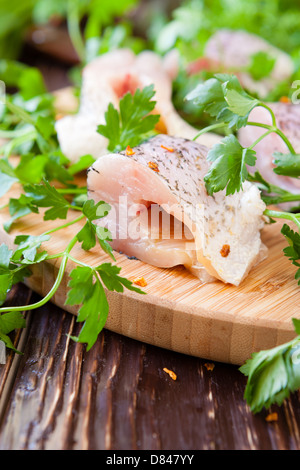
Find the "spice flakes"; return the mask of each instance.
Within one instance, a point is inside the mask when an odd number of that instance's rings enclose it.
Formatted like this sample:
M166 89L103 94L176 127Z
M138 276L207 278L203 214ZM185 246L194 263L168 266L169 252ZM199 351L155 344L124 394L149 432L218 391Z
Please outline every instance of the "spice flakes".
M266 416L265 420L268 422L271 422L278 421L278 413L276 412L272 413L270 413L270 414Z
M225 243L220 251L221 256L223 257L227 257L229 255L230 251L230 246L226 244Z
M163 371L166 373L175 381L177 380L177 376L173 371L166 368L163 368Z
M156 172L159 172L159 169L157 164L153 162L149 161L151 162L148 162L148 167L151 169Z
M145 277L138 277L140 278L135 278L131 280L131 282L141 287L146 287L147 285L147 283L145 279L143 278Z
M174 148L165 146L163 145L161 145L161 149L162 147L165 151L166 150L170 152L174 152Z
M128 145L126 148L125 152L127 156L130 156L135 154L135 153L132 148Z

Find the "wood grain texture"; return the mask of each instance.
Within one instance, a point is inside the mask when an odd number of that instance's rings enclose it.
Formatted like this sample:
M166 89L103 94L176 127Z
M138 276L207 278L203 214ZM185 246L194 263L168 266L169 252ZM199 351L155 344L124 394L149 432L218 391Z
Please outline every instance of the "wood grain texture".
M80 327L74 316L49 303L33 313L28 322L26 337L16 372L5 400L5 406L0 407L0 450L204 450L208 449L217 450L239 449L246 450L300 450L300 417L299 392L295 394L280 408L276 406L257 415L251 413L243 398L246 381L236 366L215 362L213 371L207 369L205 360L161 349L106 330L101 333L99 340L91 350L87 352L85 346L69 340L68 334L77 335ZM266 416L271 412L278 412L277 422L266 422ZM26 286L17 286L19 301L26 295ZM164 371L165 366L177 374L177 381L172 380ZM0 388L3 380L2 371L4 366L0 366ZM4 397L0 393L0 405ZM39 300L34 294L32 301Z
M136 260L130 260L124 255L116 253L117 264L122 268L121 275L130 279L143 276L148 284L145 288L146 297L126 290L123 294L107 292L110 308L109 317L106 325L107 329L146 343L190 355L233 364L241 364L255 351L270 348L289 340L295 336L291 319L299 316L300 290L294 278L295 269L287 258L283 256L282 250L287 244L280 232L281 222L264 227L262 238L269 250L268 258L252 269L244 282L238 287L227 285L219 281L207 284L202 283L182 267L167 269L156 268ZM43 221L42 215L31 214L23 218L22 222L16 223L9 234L0 228L0 240L12 246L16 234L40 234L58 225L56 221ZM59 260L34 266L33 274L26 282L34 291L43 296L49 291L56 277ZM83 225L79 223L64 230L54 233L47 245L47 251L52 255L64 250L68 242ZM89 252L84 252L78 244L71 252L74 257L92 266L111 261L109 257L97 247ZM55 304L76 315L78 307L65 306L68 279L68 275L75 265L69 261L65 278L53 299ZM76 103L72 94L72 90L69 88L57 93L57 107L60 111L74 109ZM0 226L10 217L8 211L1 211L0 218ZM8 193L6 198L19 195L16 187ZM74 211L68 218L74 218L79 214Z

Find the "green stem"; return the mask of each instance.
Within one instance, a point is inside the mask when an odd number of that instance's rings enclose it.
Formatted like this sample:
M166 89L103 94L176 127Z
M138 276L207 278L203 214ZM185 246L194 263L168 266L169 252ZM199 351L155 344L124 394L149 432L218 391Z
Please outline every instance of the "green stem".
M262 140L268 135L272 133L273 133L273 129L271 129L269 130L260 136L249 148L249 150L251 150Z
M10 307L6 307L0 308L0 313L15 311L27 311L39 308L48 302L54 295L58 289L60 285L63 278L68 260L69 254L72 249L77 242L77 237L74 237L68 245L64 252L62 261L55 281L51 289L45 297L39 301L35 303L30 305Z
M84 218L85 217L83 213L82 215L81 215L75 219L66 223L62 225L49 230L43 233L43 235L48 235L57 231L68 227L78 222Z
M268 216L268 217L273 218L286 219L294 222L297 226L300 231L300 221L296 215L291 213L280 211L278 211L267 209L264 211L264 215Z
M274 128L278 128L276 121L276 119L275 115L273 111L270 107L263 103L259 103L261 104L259 106L264 108L270 113L272 121L272 125Z
M85 56L85 46L82 37L80 27L80 17L79 12L78 1L68 0L67 24L68 32L73 45L76 51L81 62L84 62Z
M204 128L200 131L199 132L193 139L194 140L195 140L200 136L205 133L209 132L215 129L220 128L225 126L226 125L222 122L223 123L216 123L211 125Z
M281 130L276 126L271 126L267 124L260 123L254 122L249 121L248 123L247 121L247 125L258 127L260 127L268 130L268 131L276 133L284 142L288 148L291 154L296 154L295 150L293 146L289 140Z
M85 187L81 187L83 188L62 188L58 188L57 191L58 192L62 194L85 194L87 192L87 188Z

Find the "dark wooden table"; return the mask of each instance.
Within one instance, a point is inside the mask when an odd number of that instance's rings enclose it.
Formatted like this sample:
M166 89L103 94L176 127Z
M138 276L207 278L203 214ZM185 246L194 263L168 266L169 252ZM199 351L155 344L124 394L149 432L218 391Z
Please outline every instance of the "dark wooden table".
M101 334L95 346L87 352L84 345L74 343L68 335L78 335L79 325L73 316L50 303L27 315L27 328L17 333L15 340L16 346L23 351L23 355L8 354L6 365L0 365L0 450L164 450L257 450L300 450L300 392L296 393L280 407L275 406L257 415L251 413L243 398L246 381L236 366L217 363L212 371L207 369L205 360L187 356L141 343L105 330ZM40 67L50 90L68 85L68 66L29 50L26 55L27 61ZM14 287L9 296L8 303L15 304L33 303L39 297L22 284ZM278 412L278 421L267 422L265 417L271 412ZM173 380L163 371L165 367L177 373L177 381Z

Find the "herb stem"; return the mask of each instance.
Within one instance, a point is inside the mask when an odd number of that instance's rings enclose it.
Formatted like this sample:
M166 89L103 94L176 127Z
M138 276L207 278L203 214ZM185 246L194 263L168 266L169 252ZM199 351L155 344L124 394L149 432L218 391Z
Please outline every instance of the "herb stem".
M248 149L251 150L262 140L267 136L272 133L273 133L273 129L271 129L269 130L260 136Z
M78 222L84 218L85 217L84 214L81 214L81 215L73 220L68 222L64 224L49 230L42 234L44 235L48 235L57 231L68 227Z
M279 211L267 209L264 211L264 215L268 216L268 217L273 218L286 219L294 222L297 226L300 231L300 221L298 217L295 214L287 212L281 211Z
M273 111L270 107L265 104L261 102L260 102L259 106L264 108L270 113L272 121L272 125L274 128L278 128L276 121L276 119L275 115Z
M199 136L200 136L205 133L209 132L215 129L220 128L225 126L224 122L220 122L222 123L216 123L206 127L201 130L197 134L193 139L194 142Z
M80 28L79 1L68 0L67 21L67 25L69 36L81 62L84 62L85 56L85 46L82 37Z
M269 133L273 132L277 134L283 140L290 152L290 153L295 155L296 154L295 150L293 146L289 140L281 130L276 126L269 126L271 125L255 122L250 121L246 123L248 124L247 125L264 128L270 131Z
M39 301L35 303L30 305L10 307L4 307L0 308L0 313L15 311L27 311L39 308L48 302L54 295L58 289L60 285L63 278L68 260L69 254L72 249L77 242L77 237L74 237L70 242L64 252L62 261L55 281L51 289L45 297Z
M58 192L62 194L85 194L87 192L87 188L85 187L81 187L83 188L58 188L57 191Z

